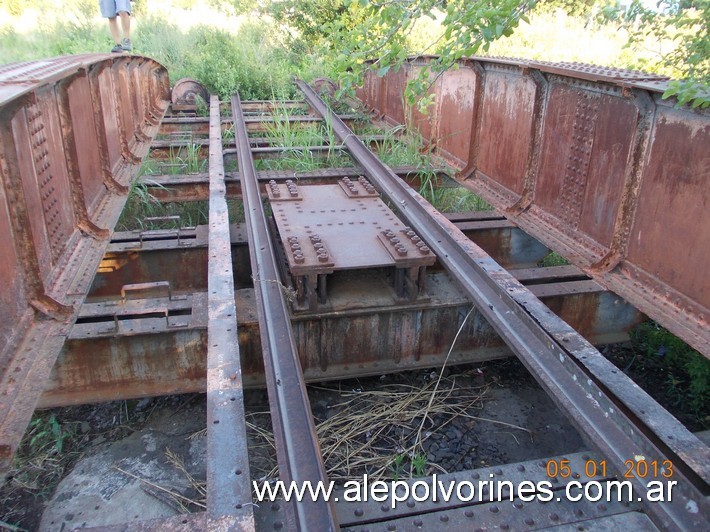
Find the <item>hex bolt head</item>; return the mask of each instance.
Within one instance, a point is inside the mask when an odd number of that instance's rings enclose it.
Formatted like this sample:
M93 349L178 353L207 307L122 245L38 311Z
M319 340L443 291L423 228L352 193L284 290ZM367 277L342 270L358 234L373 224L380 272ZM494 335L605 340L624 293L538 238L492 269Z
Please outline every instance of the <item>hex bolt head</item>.
M297 264L301 264L305 262L305 257L302 255L297 255L299 256L294 256L294 260Z
M292 251L296 251L301 250L301 246L297 243L292 243L291 246L290 245Z
M388 239L390 240L392 244L396 245L396 244L400 243L400 239L396 237L393 236Z
M406 256L408 253L407 249L403 247L399 247L401 248L397 248L397 252L399 256Z
M411 241L415 243L415 244L421 241L421 238L415 235L411 237Z
M328 255L318 255L318 261L324 263L328 261L329 260Z
M323 244L319 242L315 242L313 245L313 247L317 250L323 249L324 247L324 245Z
M419 249L419 250L422 255L426 255L430 253L430 248L429 250L428 246L421 246Z

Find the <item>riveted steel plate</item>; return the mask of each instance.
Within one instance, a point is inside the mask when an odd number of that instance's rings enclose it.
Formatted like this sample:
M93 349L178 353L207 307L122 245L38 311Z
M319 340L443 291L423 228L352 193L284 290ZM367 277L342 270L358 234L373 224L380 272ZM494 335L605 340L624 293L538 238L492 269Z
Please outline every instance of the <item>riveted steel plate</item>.
M382 232L389 231L399 234L405 227L381 199L365 188L364 183L352 181L353 187L361 193L349 197L342 185L299 186L297 191L302 201L272 201L271 205L281 239L284 245L291 273L296 276L317 273L329 273L336 270L359 269L400 265L401 260L386 237L382 238ZM434 263L436 257L430 252L423 254L411 239L420 237L401 233L401 241L407 245L406 266L426 266ZM321 252L319 260L318 249L324 249L325 253ZM282 197L289 196L285 192Z

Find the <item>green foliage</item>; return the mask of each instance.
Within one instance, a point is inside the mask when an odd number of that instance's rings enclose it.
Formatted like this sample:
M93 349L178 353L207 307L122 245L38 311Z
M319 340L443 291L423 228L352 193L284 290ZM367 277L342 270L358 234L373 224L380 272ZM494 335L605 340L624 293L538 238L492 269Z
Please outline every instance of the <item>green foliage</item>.
M53 413L47 418L41 417L35 417L31 422L28 430L29 444L32 454L46 453L59 454L63 452L65 441L71 440L74 432L64 429Z
M65 468L75 454L78 441L75 429L76 422L66 423L61 421L55 413L41 412L36 412L14 457L12 483L33 490L39 497L48 498L55 484L61 478Z
M705 108L710 107L710 85L706 82L700 82L690 79L683 81L674 80L669 83L667 90L663 93L663 98L675 97L680 105L688 104L693 108Z
M418 102L421 110L425 112L433 97L426 92L441 73L455 66L457 60L463 57L488 52L495 41L512 35L522 22L529 22L528 15L536 8L536 13L552 13L561 10L589 25L614 23L616 27L628 33L630 47L636 50L625 59L625 64L610 65L645 69L668 74L681 79L680 83L672 84L664 97L676 96L679 102L704 107L710 104L708 86L710 66L710 40L707 33L710 26L710 3L706 0L660 0L655 8L643 0L622 3L615 0L550 0L539 3L535 0L504 0L499 2L454 0L414 0L406 2L371 2L367 0L354 0L349 4L347 15L341 13L327 25L335 53L335 63L343 81L343 91L348 92L361 83L364 71L370 69L382 77L389 71L399 69L408 55L438 53L438 58L431 61L410 81L405 94L409 103ZM430 34L430 41L413 50L411 35L422 21L427 18L439 25L441 31ZM660 43L658 52L650 55L646 49L651 41Z
M609 6L600 13L600 19L604 21L613 21L629 33L628 47L634 48L643 47L650 37L660 44L656 54L640 62L638 67L666 74L680 80L672 83L662 97L667 98L673 96L677 98L679 104L689 103L693 107L705 108L710 106L710 37L708 33L710 26L710 0L658 0L654 7L641 0L634 0L627 6L617 4Z
M631 335L632 342L643 355L652 359L659 360L668 372L667 383L670 392L675 392L678 402L687 402L693 412L701 416L709 413L710 401L710 361L678 338L654 322L649 321L642 324L633 331Z
M135 7L136 16L132 26L134 52L152 57L167 67L172 81L185 77L197 78L212 92L226 100L237 90L244 99L291 98L296 90L292 83L292 75L308 80L333 74L330 66L316 52L291 49L276 23L270 20L253 17L234 18L234 29L226 30L204 25L181 26L162 13L154 11L148 13L145 2L138 2ZM107 52L110 48L110 36L105 19L100 18L97 3L93 0L69 0L63 5L61 17L43 19L35 28L18 30L10 23L0 25L0 63L29 60L68 54L92 52ZM219 9L232 10L231 2L212 0L210 4ZM199 8L201 3L188 1L182 7ZM35 7L48 0L36 0L28 3ZM27 9L27 4L14 11L21 12ZM173 3L173 11L179 11L178 7ZM252 9L256 3L247 1Z
M561 255L555 252L551 252L546 256L544 257L542 261L538 264L543 267L559 266L571 264L568 260Z
M399 480L404 470L403 462L407 455L401 453L394 456L392 460L390 467L392 474L393 480L395 481Z
M334 42L329 40L327 29L328 25L348 15L347 3L342 0L271 0L265 3L263 11L277 21L288 34L292 45L312 47L324 44L334 46Z
M398 70L411 52L407 45L407 37L414 29L418 21L425 17L439 20L443 31L439 37L418 53L438 53L440 57L421 70L417 78L410 81L406 94L409 102L413 102L426 92L436 75L452 67L458 59L488 50L490 43L503 36L511 35L515 27L523 20L527 20L526 15L535 4L535 0L502 0L494 4L486 1L450 0L414 0L410 2L370 2L366 0L355 0L350 4L351 16L332 22L329 27L341 51L335 59L339 72L345 72L345 91L359 83L365 68L373 69L381 77L391 69ZM365 66L365 60L376 57L372 64Z
M411 476L416 477L422 477L426 475L427 456L423 453L417 453L412 457L411 462Z

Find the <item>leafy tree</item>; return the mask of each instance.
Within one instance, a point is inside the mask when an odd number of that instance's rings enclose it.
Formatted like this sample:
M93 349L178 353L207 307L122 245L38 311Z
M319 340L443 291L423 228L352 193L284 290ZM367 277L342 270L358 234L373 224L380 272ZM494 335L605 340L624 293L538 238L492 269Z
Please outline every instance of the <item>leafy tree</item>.
M612 21L629 32L629 46L641 46L648 37L678 43L671 52L660 54L657 60L638 65L657 72L668 72L684 80L672 83L665 96L677 96L680 103L691 102L693 106L710 106L709 75L710 41L707 34L710 23L710 0L661 0L654 9L641 0L632 0L623 4L615 0L500 0L351 0L346 10L330 10L327 17L309 19L308 30L317 33L331 43L330 49L339 51L335 54L336 69L342 72L343 85L347 91L360 82L365 69L370 68L382 76L390 69L398 69L411 53L438 54L438 58L432 61L407 88L407 97L411 102L424 93L436 76L453 66L462 57L486 52L493 41L511 34L533 9L562 9L572 15L604 22ZM424 16L440 21L442 33L422 50L412 50L407 45L407 37ZM293 12L298 11L298 5L321 3L316 0L286 0ZM420 102L425 108L428 101L420 98Z
M680 104L690 103L694 107L710 107L710 38L707 31L710 26L710 0L659 0L653 9L640 0L633 0L626 6L615 5L607 7L601 14L603 19L613 21L629 32L629 41L627 45L631 47L641 47L647 39L652 38L659 41L674 44L665 53L661 47L655 57L638 66L652 71L664 73L678 79L671 83L663 97L676 96Z
M339 19L346 19L349 11L347 3L343 0L271 0L265 4L263 11L268 14L288 32L293 40L303 40L308 46L317 46L321 45L332 46L336 44L329 36L327 29L330 24ZM292 28L297 33L291 33Z

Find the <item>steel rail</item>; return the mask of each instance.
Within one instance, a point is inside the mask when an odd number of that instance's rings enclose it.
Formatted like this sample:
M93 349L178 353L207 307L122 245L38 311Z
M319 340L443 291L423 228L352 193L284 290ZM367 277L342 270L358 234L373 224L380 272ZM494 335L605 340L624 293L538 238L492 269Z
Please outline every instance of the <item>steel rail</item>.
M244 406L242 371L238 338L229 219L222 151L219 99L212 95L210 104L209 185L208 281L207 410L207 514L210 519L216 520L226 516L235 516L244 530L254 527Z
M315 111L331 124L336 135L347 147L352 157L364 170L366 175L397 208L402 216L426 242L449 272L461 285L487 320L589 442L607 458L617 473L622 474L639 455L651 460L672 459L678 488L671 502L649 502L645 479L630 478L635 494L643 496L644 508L657 525L667 529L707 528L710 511L706 495L709 486L694 469L684 464L684 459L694 463L689 452L681 459L678 452L688 448L669 445L676 437L701 455L694 459L699 472L708 467L708 448L666 412L664 430L672 429L663 439L643 425L634 414L607 394L607 385L599 376L599 367L612 373L610 380L618 380L618 373L611 364L604 366L600 361L603 357L563 321L557 318L524 287L435 210L382 163L332 111L306 83L297 79L296 84ZM649 398L648 404L660 415L665 411ZM576 357L566 347L576 350ZM628 378L630 387L636 386Z
M309 481L314 484L319 481L327 482L325 470L306 391L304 378L293 334L290 318L280 280L276 258L272 245L253 160L239 95L235 94L231 101L243 195L244 208L256 298L256 302L272 420L276 441L280 477L285 483ZM308 530L335 530L337 526L335 512L331 504L322 499L315 501L305 499L299 503L293 499L286 512L289 529Z

